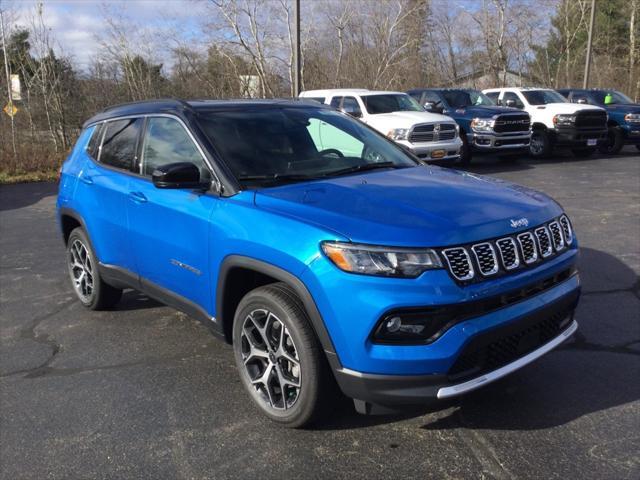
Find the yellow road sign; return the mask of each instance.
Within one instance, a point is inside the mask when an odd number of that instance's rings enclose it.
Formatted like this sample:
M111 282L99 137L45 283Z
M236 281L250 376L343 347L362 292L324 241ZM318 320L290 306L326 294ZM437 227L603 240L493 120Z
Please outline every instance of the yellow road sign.
M18 111L18 109L12 102L8 102L3 109L3 110L7 115L11 117L15 116Z

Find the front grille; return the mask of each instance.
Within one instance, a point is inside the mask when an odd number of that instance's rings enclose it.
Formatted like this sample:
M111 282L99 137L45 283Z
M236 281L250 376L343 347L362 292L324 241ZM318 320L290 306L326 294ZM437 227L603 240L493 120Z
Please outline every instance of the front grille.
M531 232L526 232L517 236L520 244L523 256L524 262L528 264L534 263L538 257L538 253L535 244L534 238Z
M528 132L530 126L530 119L529 115L516 114L514 115L501 115L496 118L494 124L494 132L499 133Z
M562 250L564 247L564 242L561 230L560 224L557 222L553 222L549 224L549 231L550 231L553 244L555 250L558 251Z
M546 227L540 227L535 230L535 234L538 242L538 246L542 257L545 258L552 254L553 250L550 239L549 232Z
M573 233L568 218L564 215L543 225L517 234L469 245L462 245L442 250L442 254L448 267L449 272L456 281L463 282L475 281L482 279L476 277L486 277L502 274L538 264L541 261L563 251L573 243Z
M408 139L412 143L419 143L451 140L455 138L456 134L456 126L453 124L419 124L421 125L416 125L410 133Z
M493 371L513 362L537 349L562 333L568 325L580 294L576 292L539 312L515 323L507 325L477 336L465 347L448 372L449 380L457 381Z
M462 281L468 280L474 276L474 272L468 252L463 248L451 248L443 251L449 267L449 270L456 279Z
M508 237L499 240L496 242L500 255L503 267L507 270L511 270L518 267L520 263L519 257L516 244L513 238Z
M495 252L493 247L490 243L487 242L478 244L471 246L477 261L480 273L485 276L489 276L498 272L498 264Z
M581 110L576 113L576 117L575 124L576 128L597 128L606 129L607 119L607 115L605 111L595 110Z

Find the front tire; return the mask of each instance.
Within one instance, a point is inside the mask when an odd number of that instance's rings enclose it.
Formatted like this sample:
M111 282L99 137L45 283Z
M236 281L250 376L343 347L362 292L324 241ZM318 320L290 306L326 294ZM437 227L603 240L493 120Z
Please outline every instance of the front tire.
M588 147L586 148L572 149L572 154L577 158L587 158L591 156L595 153L596 149L596 147Z
M81 227L77 227L70 233L67 243L67 262L70 278L76 294L83 305L92 310L99 310L106 309L116 304L121 298L122 290L113 287L104 282L98 271L98 261L86 234Z
M530 142L529 151L530 155L534 158L544 158L548 157L551 153L553 147L551 138L548 132L544 130L534 130L531 137Z
M233 328L233 341L234 355L243 385L255 404L273 421L291 428L298 428L309 424L318 418L324 407L331 403L325 397L330 393L329 372L320 346L301 302L293 290L283 283L275 283L252 290L241 300L236 311Z
M622 131L619 127L610 127L608 131L608 135L606 140L598 147L601 153L608 154L617 154L621 151L624 146L624 135Z

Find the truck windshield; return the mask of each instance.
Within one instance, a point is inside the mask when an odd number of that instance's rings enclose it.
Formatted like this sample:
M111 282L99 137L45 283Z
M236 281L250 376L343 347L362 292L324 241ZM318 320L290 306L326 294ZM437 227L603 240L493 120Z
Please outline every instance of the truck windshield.
M522 93L530 105L543 105L553 103L566 103L569 101L559 93L551 90L532 90L528 91L523 91Z
M310 105L305 107L269 106L224 110L201 110L198 115L198 121L203 131L241 185L248 188L257 188L343 175L367 170L415 167L420 163L395 144L347 115L328 109Z
M473 106L495 106L494 102L480 91L470 90L447 90L442 92L442 94L449 106L453 108L461 108Z
M604 105L626 105L635 103L631 99L622 93L617 91L611 91L599 90L597 91L590 92L591 96L597 104Z
M408 95L402 94L380 94L376 95L365 95L361 97L366 109L369 114L382 114L403 111L425 111L423 107L414 99Z

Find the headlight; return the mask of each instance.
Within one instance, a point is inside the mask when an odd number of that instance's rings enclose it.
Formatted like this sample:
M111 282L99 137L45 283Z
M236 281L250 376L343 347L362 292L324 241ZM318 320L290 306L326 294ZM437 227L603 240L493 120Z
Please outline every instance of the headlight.
M571 125L575 123L576 115L570 114L558 114L553 117L553 121L554 125Z
M474 118L471 122L471 128L476 131L486 132L488 131L492 131L495 123L494 119L488 119Z
M624 118L626 122L631 123L640 123L640 114L636 113L628 113L630 114L626 114Z
M403 128L397 128L399 129L394 129L390 130L387 134L387 137L391 139L396 141L401 140L406 140L408 139L409 129Z
M394 248L338 242L323 242L321 246L324 253L337 267L346 272L370 275L415 278L427 270L431 269L442 268L442 264L435 251L427 249Z

